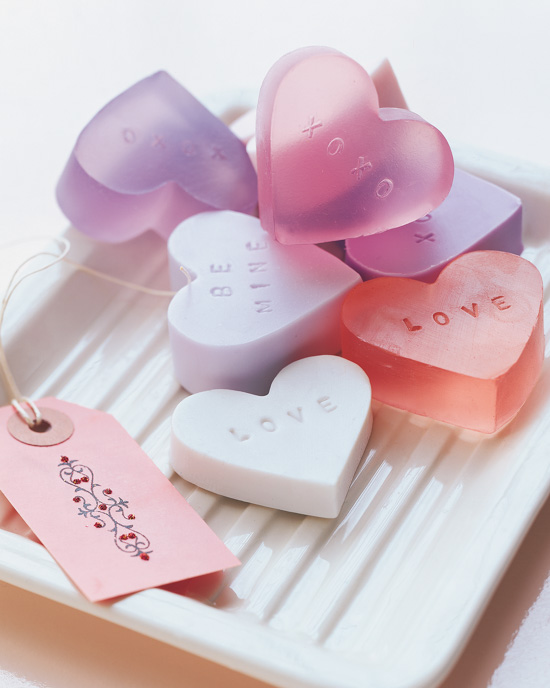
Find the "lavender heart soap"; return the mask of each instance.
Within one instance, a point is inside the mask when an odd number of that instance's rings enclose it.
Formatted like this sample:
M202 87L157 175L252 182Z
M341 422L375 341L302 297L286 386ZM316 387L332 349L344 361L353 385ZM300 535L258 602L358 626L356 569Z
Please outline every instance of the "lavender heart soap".
M174 289L179 289L168 309L169 330L176 376L182 386L192 393L212 389L231 389L257 394L266 394L273 379L282 368L297 359L323 354L337 354L340 350L339 318L341 306L348 291L361 281L359 275L333 255L313 245L285 246L272 239L262 228L257 218L229 211L199 213L179 225L170 237L168 244L171 282ZM193 278L189 284L179 266L184 267Z
M427 215L415 221L380 234L346 240L346 262L360 273L364 280L384 276L409 277L432 283L448 263L463 253L480 250L497 250L520 255L523 249L522 238L522 206L519 198L500 187L456 168L451 191L444 201Z
M214 208L253 212L257 203L257 178L244 146L228 128L166 72L158 72L135 84L106 105L90 122L80 134L58 184L57 196L60 207L76 228L102 242L123 242L151 229L166 239L176 225L193 214Z

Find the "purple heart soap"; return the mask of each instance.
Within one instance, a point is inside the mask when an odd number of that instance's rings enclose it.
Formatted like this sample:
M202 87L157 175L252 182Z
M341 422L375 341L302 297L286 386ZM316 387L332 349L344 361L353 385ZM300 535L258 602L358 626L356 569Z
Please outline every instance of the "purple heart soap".
M211 209L229 209L253 213L257 203L257 178L244 146L228 128L166 72L158 72L137 83L108 103L90 122L80 134L58 184L57 196L60 207L76 228L97 239L113 243L128 240L150 229L167 238L176 225L195 213Z
M502 188L456 168L451 191L444 201L427 215L415 221L380 234L346 240L346 263L358 271L364 280L376 277L387 276L409 277L428 282L434 281L445 265L463 253L481 250L497 250L520 255L522 251L522 208L520 199Z

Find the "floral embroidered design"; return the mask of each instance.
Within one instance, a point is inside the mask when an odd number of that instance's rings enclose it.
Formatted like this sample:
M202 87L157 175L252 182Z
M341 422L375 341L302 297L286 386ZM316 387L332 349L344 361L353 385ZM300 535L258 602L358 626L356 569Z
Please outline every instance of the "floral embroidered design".
M92 469L85 465L79 463L76 459L71 460L63 455L58 466L60 470L59 475L62 481L73 488L75 495L72 499L79 504L78 515L94 521L93 526L98 529L111 526L108 532L113 533L114 542L118 549L124 553L148 561L152 552L150 541L145 535L136 530L131 523L125 522L135 520L135 515L129 512L128 501L114 496L111 488L101 489L100 483L95 483Z

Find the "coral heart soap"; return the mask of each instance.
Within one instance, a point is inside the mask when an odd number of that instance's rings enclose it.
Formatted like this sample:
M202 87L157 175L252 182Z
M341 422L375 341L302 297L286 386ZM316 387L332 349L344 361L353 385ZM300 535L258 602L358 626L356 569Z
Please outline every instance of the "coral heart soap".
M384 276L400 276L430 281L434 281L445 265L462 253L479 250L498 250L519 254L523 251L522 238L522 206L519 198L503 189L466 172L456 169L451 191L442 204L427 215L409 224L380 234L346 240L346 262L360 273L363 279Z
M451 188L454 169L453 159L448 143L438 130L413 113L397 108L379 108L375 86L366 71L349 57L329 48L304 48L284 56L272 68L264 80L258 101L256 142L260 216L263 227L282 244L317 243L372 234L403 225L425 215L442 202Z
M273 378L284 366L297 359L318 354L334 354L340 351L340 311L345 294L361 280L357 273L334 256L315 246L283 246L271 238L261 227L258 218L228 211L202 213L188 219L175 230L168 242L171 281L174 289L180 289L170 304L168 314L171 344L176 374L180 383L191 393L220 387L261 394L266 393ZM182 264L195 279L188 285L180 269Z
M351 291L344 303L342 314L342 350L345 357L359 364L370 377L374 399L408 411L486 433L495 432L513 418L528 397L540 373L544 351L543 311L542 304L543 286L540 274L534 265L519 256L495 251L479 251L461 256L444 269L435 283L428 284L405 278L379 278L365 282Z
M81 132L58 184L57 196L60 207L77 229L101 241L122 242L151 229L166 239L178 223L195 213L214 208L225 208L247 212L254 212L257 201L257 182L256 175L244 146L228 128L167 73L159 72L134 85L106 105Z
M182 477L199 486L222 495L257 504L314 516L337 517L357 466L369 439L372 423L370 383L364 372L355 364L335 356L318 356L300 360L289 365L277 375L267 396L263 397L227 390L214 390L192 395L179 404L172 417L172 466Z

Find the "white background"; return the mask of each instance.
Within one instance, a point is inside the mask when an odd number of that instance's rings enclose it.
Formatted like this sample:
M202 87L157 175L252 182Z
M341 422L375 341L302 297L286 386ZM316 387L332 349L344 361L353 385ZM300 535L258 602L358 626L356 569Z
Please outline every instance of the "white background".
M279 0L271 2L260 0L153 2L142 0L46 1L0 0L0 258L7 253L6 242L25 236L57 234L67 223L55 204L54 186L80 130L107 101L149 73L163 68L206 103L257 90L268 68L284 53L304 45L327 45L345 52L371 70L385 56L389 57L411 108L442 130L449 140L550 165L549 113L550 109L550 3L540 0L459 0L361 0ZM493 680L495 686L539 688L548 677L548 649L541 640L548 635L548 591L538 605L529 618L537 627L524 643L526 626ZM22 672L29 666L28 676L52 687L82 685L82 677L63 672L62 654L50 658L59 664L59 671L48 671L46 661L33 661L33 649L45 651L30 622L27 630L18 627L19 638L29 637L29 648L13 638L17 661L5 669ZM37 614L56 616L53 603L41 607L31 594L18 592L6 598L14 601L2 624L18 624L21 604L37 604ZM183 660L179 686L228 685L227 679L213 679L203 664L190 673ZM128 633L94 625L98 621L88 621L88 630L112 634L109 645L130 641ZM142 639L139 646L161 655L166 651ZM79 638L84 666L95 662ZM74 611L69 621L85 633L87 629ZM177 651L170 651L170 670L180 662ZM109 685L109 674L102 663L102 685ZM468 686L488 684L479 674ZM163 686L163 667L152 674ZM484 622L492 634L497 632L486 615ZM139 685L130 675L128 685ZM474 654L472 664L482 660Z
M304 45L328 45L347 53L370 70L386 55L393 64L410 108L438 127L451 140L546 163L550 160L548 125L550 105L550 4L542 0L356 0L274 0L163 1L135 0L54 1L0 0L0 237L58 232L65 224L54 198L54 186L80 130L106 102L136 81L159 69L165 69L197 96L210 102L213 95L258 89L267 70L283 53Z

